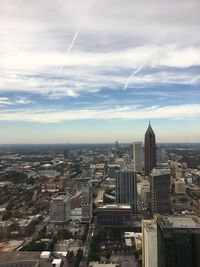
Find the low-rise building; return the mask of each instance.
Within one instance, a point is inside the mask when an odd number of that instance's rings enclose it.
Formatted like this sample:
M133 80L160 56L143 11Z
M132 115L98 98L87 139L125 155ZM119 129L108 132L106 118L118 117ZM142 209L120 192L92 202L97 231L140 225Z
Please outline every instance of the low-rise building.
M175 193L178 194L185 194L185 182L179 179L178 181L175 181Z
M34 230L34 223L32 219L16 219L14 220L4 221L0 221L0 239L24 237L28 236L32 234Z

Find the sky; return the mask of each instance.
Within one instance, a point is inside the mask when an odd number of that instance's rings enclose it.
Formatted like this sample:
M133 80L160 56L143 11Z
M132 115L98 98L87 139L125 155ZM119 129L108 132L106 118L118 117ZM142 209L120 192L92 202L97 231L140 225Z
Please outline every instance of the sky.
M0 140L1 144L20 143L94 143L127 142L142 141L150 119L158 142L200 142L200 36L199 32L200 18L199 14L200 8L199 0L190 1L186 0L139 0L33 0L0 0Z

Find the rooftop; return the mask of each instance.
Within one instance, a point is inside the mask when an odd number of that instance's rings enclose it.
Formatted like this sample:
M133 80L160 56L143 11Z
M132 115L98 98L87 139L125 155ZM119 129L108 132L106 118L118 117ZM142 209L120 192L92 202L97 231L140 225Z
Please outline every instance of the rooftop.
M107 205L105 205L98 208L102 209L131 209L131 206L127 204L109 204Z
M0 267L14 267L18 266L25 267L47 267L51 266L51 261L48 259L43 258L43 259L40 258L41 252L28 252L14 251L12 252L0 252ZM54 256L50 259L53 260ZM59 256L57 255L56 257L58 258Z
M116 263L104 263L94 262L90 262L89 265L89 267L115 267L120 265Z
M151 176L155 176L162 175L170 174L170 170L168 169L156 169L154 168L150 174Z
M199 218L196 216L160 216L159 214L158 219L161 224L163 228L180 228L195 229L199 229L200 231L200 218Z
M69 192L60 192L56 194L53 198L54 200L57 199L58 200L62 200L68 197L68 198L72 196L73 194Z
M151 233L156 231L157 229L156 224L147 224L143 227L145 227L146 232Z

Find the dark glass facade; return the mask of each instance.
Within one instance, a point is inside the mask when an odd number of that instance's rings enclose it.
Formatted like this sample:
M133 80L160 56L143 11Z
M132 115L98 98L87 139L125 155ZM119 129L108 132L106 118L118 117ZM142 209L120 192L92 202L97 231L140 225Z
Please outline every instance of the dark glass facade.
M105 227L127 227L131 225L132 217L132 212L131 207L129 208L125 207L125 208L120 205L107 205L107 207L99 207L97 210L97 225Z
M137 213L137 180L136 173L131 170L124 170L120 171L116 171L116 203L119 204L127 204L131 205L132 211L133 214Z
M159 214L168 214L170 211L170 174L163 174L151 173L149 177L150 181L150 185L151 203L151 210L152 214L158 213Z
M200 228L188 227L177 227L175 228L166 226L159 218L158 221L158 267L200 267Z
M154 132L150 124L149 124L148 128L145 134L144 145L144 160L145 174L148 175L156 165L156 141Z

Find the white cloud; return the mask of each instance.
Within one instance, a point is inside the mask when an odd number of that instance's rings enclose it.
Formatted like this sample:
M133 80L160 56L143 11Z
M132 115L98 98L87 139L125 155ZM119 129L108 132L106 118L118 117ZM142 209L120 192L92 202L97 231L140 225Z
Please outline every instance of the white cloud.
M143 0L139 1L125 0L98 0L94 1L86 0L56 0L52 1L42 0L29 1L23 0L7 0L0 3L0 22L2 26L0 30L0 70L4 69L8 73L0 73L0 91L25 91L33 93L50 94L54 91L52 98L67 96L76 97L83 91L97 92L102 87L111 88L116 85L123 87L132 71L137 69L144 65L144 68L156 68L160 66L183 68L200 65L200 37L197 33L199 29L200 17L198 13L199 1L195 0L191 2L185 0L167 1L155 0L151 1ZM129 84L141 85L151 83L170 83L199 84L200 80L196 77L196 73L174 73L167 71L159 73L137 73ZM108 69L119 70L118 75L101 75L102 71L106 72ZM87 11L86 9L87 3L93 3ZM60 67L64 70L58 75ZM70 47L70 54L65 54ZM74 43L72 37L77 37ZM58 77L58 82L54 85ZM42 74L36 77L38 73Z
M162 47L150 46L137 47L116 52L109 52L105 53L97 52L79 52L66 57L62 54L51 54L41 53L34 55L25 55L19 58L14 58L10 56L6 56L0 61L0 92L4 92L13 91L42 94L52 99L62 98L63 96L76 97L85 92L95 93L103 88L107 88L113 90L113 88L123 88L128 81L130 89L132 85L139 88L155 84L175 84L196 85L200 84L199 74L195 68L189 70L188 66L200 65L200 49L194 48L185 48L180 50L175 46L166 46ZM129 82L129 78L134 68L137 73ZM64 70L58 73L61 64Z
M15 103L24 105L32 103L32 101L27 98L23 97L18 99L15 101Z
M188 47L181 49L175 46L141 46L113 52L104 53L100 52L87 52L81 51L67 55L64 53L26 53L22 52L17 55L8 54L3 56L0 63L0 67L5 69L32 70L38 70L46 68L58 71L60 66L71 67L113 67L117 68L124 67L137 68L143 66L158 66L160 65L168 67L186 67L200 65L200 48Z
M1 104L6 105L11 105L12 103L9 98L5 97L0 97L0 105L3 105Z
M154 106L147 108L140 108L136 107L126 106L111 108L106 108L102 110L98 109L89 109L67 110L62 111L60 110L55 110L45 109L36 111L27 109L17 110L6 110L0 112L0 121L25 121L34 122L49 123L53 123L71 120L95 119L98 120L122 119L122 120L159 119L169 118L172 119L200 119L200 105L196 104L192 105L188 105L166 106L164 107Z
M6 97L0 97L0 105L5 105L3 106L10 105L21 104L23 105L32 103L32 101L25 97L17 98L18 99L13 99Z

